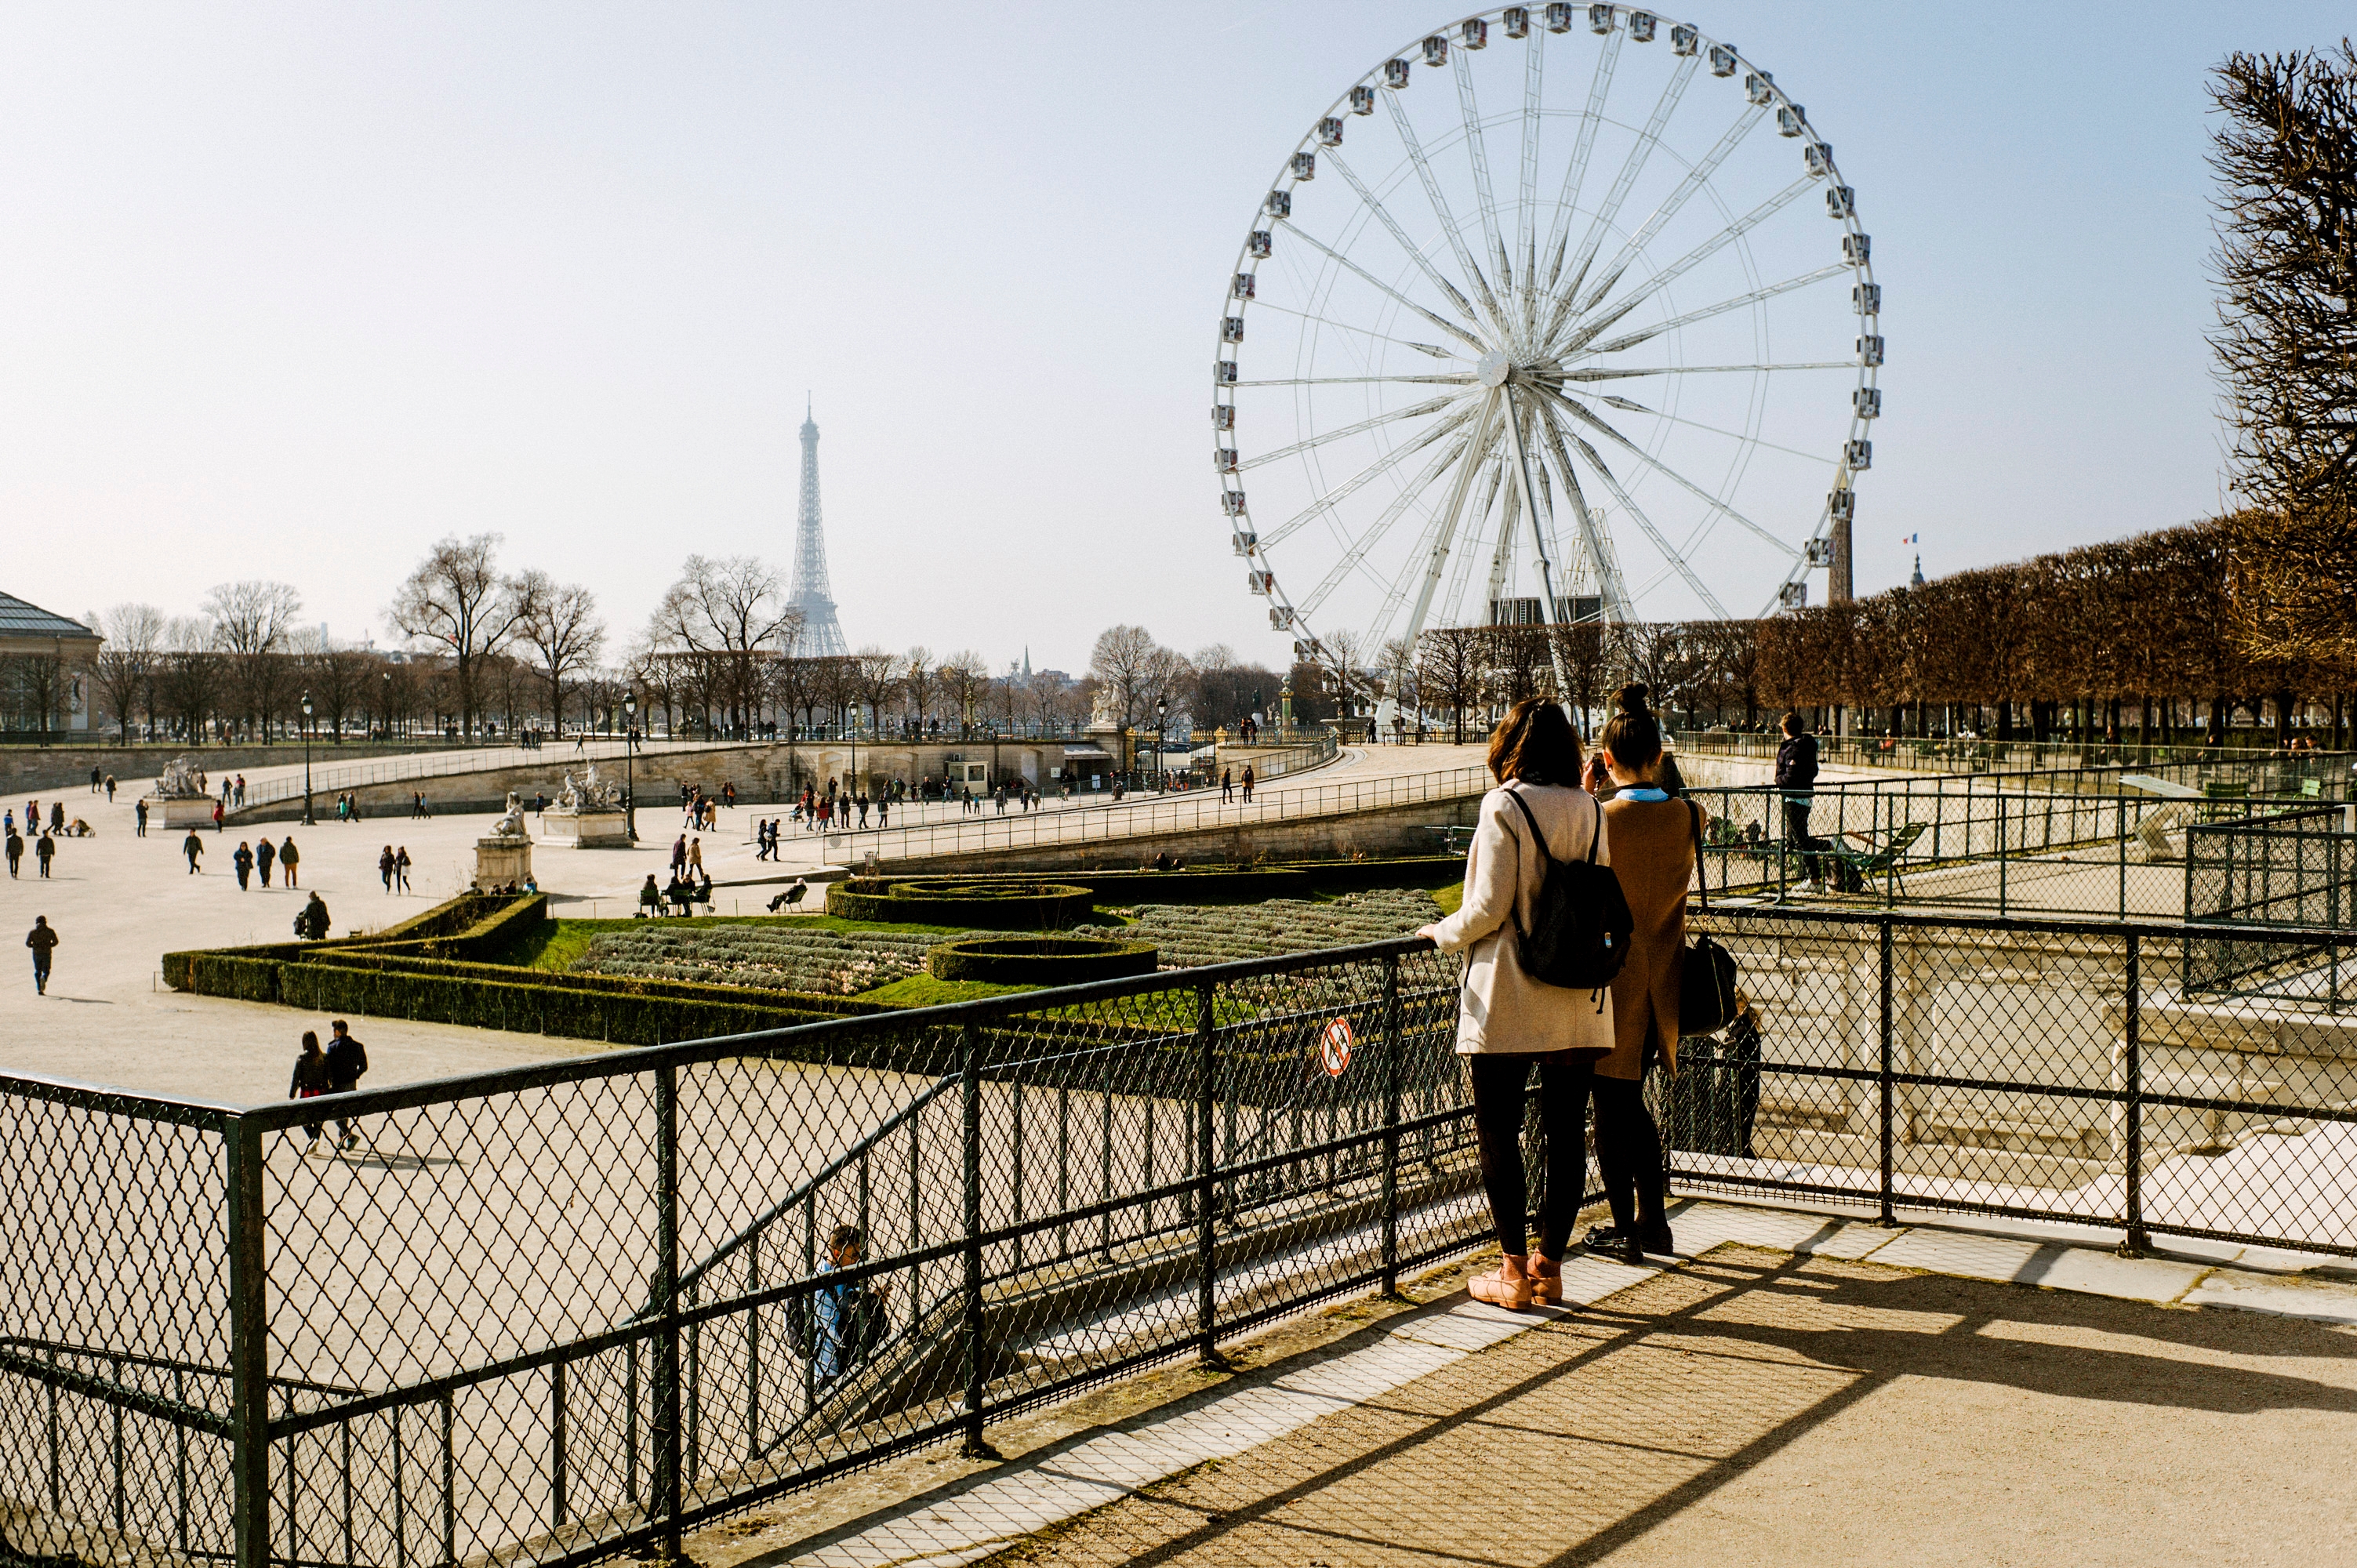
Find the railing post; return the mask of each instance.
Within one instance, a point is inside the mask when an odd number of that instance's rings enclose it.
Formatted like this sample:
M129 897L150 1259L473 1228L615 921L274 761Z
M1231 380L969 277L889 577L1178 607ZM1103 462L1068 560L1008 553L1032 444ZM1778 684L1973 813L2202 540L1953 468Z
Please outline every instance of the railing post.
M1896 1226L1893 1204L1895 1119L1893 982L1894 927L1888 915L1879 923L1879 1031L1878 1070L1880 1141L1879 1162L1878 1223L1886 1227Z
M1387 1296L1397 1294L1398 1260L1398 1213L1399 1133L1402 1068L1398 993L1399 957L1394 953L1384 958L1380 1039L1383 1090L1383 1127L1382 1189L1382 1293Z
M680 1515L683 1504L681 1430L680 1328L677 1300L679 1270L676 1067L667 1062L654 1069L656 1256L653 1294L659 1305L658 1331L652 1342L651 1510L662 1528L659 1554L673 1560L680 1554Z
M2132 931L2126 935L2123 1028L2124 1041L2124 1116L2123 1157L2125 1182L2124 1239L2117 1251L2122 1258L2141 1258L2150 1246L2142 1214L2141 1171L2142 1159L2140 1026L2141 994L2139 935Z
M269 1558L269 1474L267 1384L268 1328L264 1197L264 1133L259 1125L244 1117L234 1117L227 1124L227 1236L230 1283L229 1342L234 1563L237 1568L267 1568Z
M963 1276L962 1326L964 1398L964 1438L961 1452L964 1457L995 1460L1000 1455L983 1437L986 1376L983 1291L981 1122L979 1070L981 1051L978 1027L968 1022L960 1030L963 1101Z
M1198 989L1198 1078L1196 1132L1199 1153L1196 1176L1199 1291L1198 1297L1198 1348L1200 1364L1209 1369L1225 1369L1227 1364L1216 1348L1216 1267L1214 1132L1217 1086L1213 1027L1215 991L1208 983Z

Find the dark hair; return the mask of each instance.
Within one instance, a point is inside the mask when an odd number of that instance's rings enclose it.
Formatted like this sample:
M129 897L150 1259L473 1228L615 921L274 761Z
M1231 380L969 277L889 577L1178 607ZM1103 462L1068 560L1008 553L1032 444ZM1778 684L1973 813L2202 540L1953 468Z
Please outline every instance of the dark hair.
M301 1046L306 1054L316 1052L320 1048L316 1031L306 1030L301 1036Z
M1798 735L1803 727L1802 716L1797 710L1787 710L1782 715L1780 722L1781 726L1787 735Z
M1659 724L1647 704L1648 688L1642 684L1630 684L1620 689L1614 698L1616 712L1603 730L1600 746L1621 768L1641 773L1657 762L1663 752Z
M840 1251L847 1247L864 1246L865 1235L861 1228L855 1224L844 1223L834 1227L829 1234L828 1244L831 1251Z
M1578 737L1561 704L1551 698L1533 696L1515 703L1493 734L1488 752L1488 765L1500 784L1513 779L1531 783L1577 787L1582 759Z

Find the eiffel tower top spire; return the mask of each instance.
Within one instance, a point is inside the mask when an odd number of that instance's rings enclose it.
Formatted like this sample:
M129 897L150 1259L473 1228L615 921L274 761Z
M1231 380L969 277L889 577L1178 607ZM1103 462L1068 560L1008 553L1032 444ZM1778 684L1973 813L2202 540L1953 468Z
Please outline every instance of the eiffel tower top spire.
M822 522L817 462L818 429L806 394L806 419L801 428L802 461L799 508L790 603L801 615L801 627L791 652L799 657L834 657L845 654L848 649L838 623L829 585Z

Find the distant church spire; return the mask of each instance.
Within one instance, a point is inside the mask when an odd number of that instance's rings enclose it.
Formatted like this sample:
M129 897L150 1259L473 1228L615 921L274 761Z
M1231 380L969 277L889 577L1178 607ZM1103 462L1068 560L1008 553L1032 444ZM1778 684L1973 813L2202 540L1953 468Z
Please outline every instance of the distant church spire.
M817 461L818 430L806 392L806 419L800 431L802 454L795 555L789 602L801 615L802 625L791 652L802 657L838 657L848 652L830 591L822 522Z
M1911 586L1920 586L1924 585L1925 579L1921 571L1920 552L1914 556L1914 566L1910 585Z

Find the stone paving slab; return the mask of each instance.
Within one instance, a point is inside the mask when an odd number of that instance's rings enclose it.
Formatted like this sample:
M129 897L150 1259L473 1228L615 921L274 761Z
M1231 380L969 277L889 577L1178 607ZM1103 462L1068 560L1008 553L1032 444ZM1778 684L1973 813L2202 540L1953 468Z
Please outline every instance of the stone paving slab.
M1678 1272L1580 1255L1565 1264L1566 1309L1516 1313L1465 1299L1405 1317L1371 1344L1224 1391L1197 1406L1103 1433L873 1520L845 1534L762 1558L765 1563L829 1568L906 1568L976 1563L1208 1463L1266 1451L1313 1425L1402 1397L1471 1359L1501 1351L1535 1329L1587 1322L1576 1308L1596 1307ZM1695 1201L1673 1211L1685 1269L1706 1269L1722 1247L1825 1260L1827 1267L1866 1262L1878 1268L2097 1297L2142 1306L2223 1307L2324 1324L2357 1324L2357 1283L2253 1273L2181 1258L2120 1259L2107 1247L1925 1225L1894 1228L1795 1209ZM1381 1553L1304 1561L1383 1561Z

